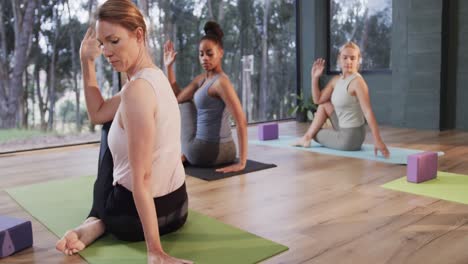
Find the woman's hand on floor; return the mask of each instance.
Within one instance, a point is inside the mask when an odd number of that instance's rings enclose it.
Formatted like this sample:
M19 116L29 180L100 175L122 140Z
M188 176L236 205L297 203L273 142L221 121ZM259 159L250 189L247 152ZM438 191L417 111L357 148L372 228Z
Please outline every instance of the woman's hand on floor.
M390 157L390 153L386 145L381 141L377 142L376 142L374 146L374 152L376 157L378 153L378 151L380 151L385 158L389 158Z
M161 251L157 251L159 252L148 252L148 264L193 264L193 262L188 260L180 259L171 256Z
M244 163L238 162L240 163L233 164L229 166L221 168L216 170L216 172L220 172L224 173L240 171L244 169L245 169L246 164Z

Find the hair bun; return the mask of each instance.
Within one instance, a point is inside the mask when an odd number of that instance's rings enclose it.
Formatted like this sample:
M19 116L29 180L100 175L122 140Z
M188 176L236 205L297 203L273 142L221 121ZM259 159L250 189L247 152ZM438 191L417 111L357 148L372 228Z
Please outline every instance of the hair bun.
M216 36L221 41L224 35L224 34L219 24L213 21L208 21L204 26L205 35L212 35Z

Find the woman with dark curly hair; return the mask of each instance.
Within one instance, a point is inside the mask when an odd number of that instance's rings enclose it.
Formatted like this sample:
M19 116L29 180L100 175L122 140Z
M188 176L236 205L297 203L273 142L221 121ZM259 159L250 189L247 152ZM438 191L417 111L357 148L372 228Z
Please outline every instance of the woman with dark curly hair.
M242 170L246 167L247 155L247 141L246 118L235 90L229 78L222 68L222 60L224 52L222 39L224 34L219 25L215 22L209 21L204 26L205 35L201 38L199 46L199 60L205 72L197 76L184 89L180 89L176 81L173 65L177 54L171 41L166 42L164 48L164 62L169 81L180 105L182 124L182 159L187 161L191 164L201 166L213 166L234 163L217 170L223 173ZM233 115L236 122L239 147L239 160L236 164L236 147L232 138L229 120L229 113Z

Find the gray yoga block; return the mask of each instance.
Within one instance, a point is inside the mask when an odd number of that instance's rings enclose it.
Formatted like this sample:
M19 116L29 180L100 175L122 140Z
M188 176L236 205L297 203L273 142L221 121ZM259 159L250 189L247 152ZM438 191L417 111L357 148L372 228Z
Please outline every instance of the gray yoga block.
M33 242L32 229L31 221L10 217L0 215L0 258L6 257L11 255L17 252L32 246Z

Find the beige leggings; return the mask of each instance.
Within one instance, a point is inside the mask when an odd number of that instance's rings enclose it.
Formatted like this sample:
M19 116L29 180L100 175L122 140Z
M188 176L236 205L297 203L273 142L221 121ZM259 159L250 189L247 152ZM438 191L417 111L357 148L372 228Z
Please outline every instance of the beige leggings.
M339 150L353 151L360 150L365 138L366 132L364 123L362 126L350 128L340 128L337 116L335 110L330 117L333 129L320 129L315 138L315 141L326 147Z

